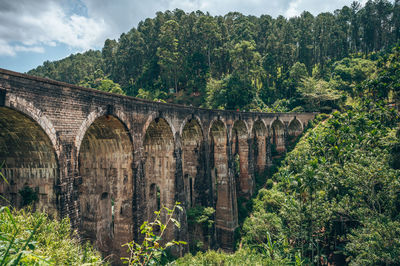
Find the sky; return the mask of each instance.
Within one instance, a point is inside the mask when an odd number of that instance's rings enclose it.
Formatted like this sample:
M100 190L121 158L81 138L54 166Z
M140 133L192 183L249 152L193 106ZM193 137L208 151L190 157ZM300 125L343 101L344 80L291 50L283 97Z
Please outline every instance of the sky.
M178 8L188 12L199 10L215 15L224 15L231 11L237 11L247 15L259 16L265 13L274 17L281 15L288 17L300 15L305 9L315 15L322 12L330 12L351 4L354 0L216 0L66 0L0 0L0 67L19 72L25 72L40 65L47 60L52 61L61 59L73 53L83 52L90 49L102 49L105 39L118 39L121 34L137 26L139 22L149 17L153 18L158 11L172 10ZM365 0L359 1L364 4Z

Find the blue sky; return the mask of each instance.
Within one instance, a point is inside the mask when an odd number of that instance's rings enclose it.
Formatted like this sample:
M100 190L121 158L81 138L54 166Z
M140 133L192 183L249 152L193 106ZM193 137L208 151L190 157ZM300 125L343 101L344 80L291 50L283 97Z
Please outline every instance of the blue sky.
M154 17L156 12L179 8L188 12L198 10L208 12L212 15L223 15L231 11L238 11L244 14L249 14L259 16L263 14L268 14L274 17L281 15L288 17L299 15L302 11L307 10L315 15L321 12L332 11L346 5L350 5L354 0L336 0L332 1L316 0L204 0L70 0L0 0L0 67L19 72L25 72L40 65L47 60L51 61L63 58L71 54L85 51L89 49L101 49L106 39L117 39L124 32L129 31L132 27L136 27L138 23L148 17Z

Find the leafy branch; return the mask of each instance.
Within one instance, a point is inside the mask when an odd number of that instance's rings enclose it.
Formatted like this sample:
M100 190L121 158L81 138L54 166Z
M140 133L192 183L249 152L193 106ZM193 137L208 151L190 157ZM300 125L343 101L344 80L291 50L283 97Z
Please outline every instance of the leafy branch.
M132 241L123 245L129 247L130 257L120 258L126 263L130 265L148 265L156 263L160 263L162 258L166 255L166 249L176 245L183 245L187 244L186 242L173 240L162 245L162 238L164 235L169 224L172 223L178 228L180 228L180 223L173 217L176 210L184 211L183 210L179 202L175 202L174 208L170 209L164 206L158 211L153 212L156 216L153 222L146 221L140 226L141 234L144 234L144 241L140 244ZM166 211L167 220L165 224L162 223L161 216L162 211Z

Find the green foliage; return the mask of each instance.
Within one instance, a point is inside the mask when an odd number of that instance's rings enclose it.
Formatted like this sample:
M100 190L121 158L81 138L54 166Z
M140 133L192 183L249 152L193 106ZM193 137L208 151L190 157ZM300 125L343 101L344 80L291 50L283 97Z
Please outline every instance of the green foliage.
M355 95L358 84L359 85L364 81L372 76L376 70L376 66L375 62L366 59L358 58L346 58L342 60L334 63L333 67L333 71L334 79L336 79L341 89L348 92L352 95Z
M248 106L252 101L256 94L256 88L252 84L251 80L245 77L242 77L237 74L227 75L223 80L218 81L211 79L207 85L207 104L206 106L214 109L241 110L249 110Z
M99 265L104 263L99 253L95 251L88 244L81 246L79 243L77 233L70 230L70 222L67 218L60 221L50 219L45 213L30 213L23 210L17 211L12 211L7 207L0 208L0 265L41 265L45 264L56 265L76 265L80 264Z
M282 260L292 264L347 263L354 265L365 265L398 264L399 252L398 242L400 210L400 171L393 167L400 135L397 128L400 118L395 110L387 108L384 102L374 102L368 99L360 99L355 106L344 113L336 112L331 115L319 114L311 125L314 129L309 130L301 139L294 150L287 155L281 166L266 189L261 189L253 200L252 213L245 221L242 228L241 249L231 257L237 263L247 263L239 261L238 254L250 250L268 258L276 265ZM227 260L226 255L209 252L179 259L179 263L220 263Z
M230 254L218 251L209 251L204 253L200 252L195 255L188 254L181 258L173 262L172 265L288 265L289 261L285 259L277 258L272 259L267 251L263 252L258 252L254 250L246 248L245 250L244 248L239 250L233 254Z
M298 90L302 98L305 103L304 108L308 111L317 111L321 110L323 111L330 110L334 107L338 107L337 103L342 99L342 95L334 88L336 87L333 80L329 82L322 80L323 79L318 80L312 77L310 77L302 80L302 81Z
M38 192L33 190L32 188L28 186L25 186L21 189L20 189L18 193L20 194L22 198L21 207L23 207L31 204L37 201L38 201Z
M278 99L280 100L276 100L269 108L267 108L266 112L273 112L271 113L280 112L289 112L290 110L290 101L286 99Z
M393 110L386 108L384 103L374 103L368 100L353 110L349 110L345 113L335 112L329 120L324 121L305 135L297 145L295 149L286 156L283 165L273 177L277 185L268 190L262 189L254 201L252 215L244 222L242 242L247 245L255 244L262 245L276 242L275 246L285 251L280 254L296 254L299 250L303 257L312 262L331 260L334 253L337 263L347 258L349 263L375 265L384 262L398 263L398 248L395 243L400 213L400 198L398 193L400 189L399 170L392 169L389 163L393 146L398 142L394 129L400 121L398 114ZM317 118L322 121L323 117Z
M290 69L288 78L284 81L283 85L287 88L287 93L286 98L290 98L294 96L296 96L296 91L303 79L307 78L309 76L307 70L306 66L302 63L298 62L296 62Z
M211 207L206 207L199 206L188 209L187 215L188 223L191 224L200 224L208 228L211 228L214 222L212 218L215 212L215 209Z
M161 71L161 77L163 78L168 89L173 88L175 92L178 92L178 84L180 60L180 55L178 49L179 42L177 38L179 28L179 24L174 20L169 20L161 27L161 31L159 35L160 41L160 45L157 49L158 63L160 67Z
M181 211L183 210L179 203L177 201L172 210L164 206L158 211L154 212L156 216L153 222L144 221L140 228L141 232L144 236L143 242L140 244L132 241L123 245L129 247L130 256L121 258L126 263L130 265L148 265L161 264L165 261L167 256L166 249L178 245L185 245L187 242L173 240L164 244L165 241L162 238L167 229L168 225L172 223L178 228L180 228L180 223L174 218L175 210L177 209ZM161 220L161 215L165 215L166 219L165 225Z
M61 60L52 62L46 61L40 66L35 69L28 71L28 74L63 81L68 83L77 84L87 76L89 76L99 69L103 69L103 61L102 52L90 50L86 52L81 54L80 53L71 55L68 57Z
M389 162L392 168L396 169L400 169L400 128L399 128L396 133L397 141L395 141L392 145L392 147L390 153L390 160Z
M391 101L400 102L400 47L399 45L392 49L391 53L385 54L377 63L379 67L376 78L370 80L365 86L365 90L370 93L373 97L383 99L391 96L390 99Z
M167 97L167 93L166 93L163 91L157 90L153 93L149 91L147 91L143 89L139 89L138 94L135 96L138 98L155 101L160 102L166 102L165 100Z
M253 211L253 214L248 217L245 222L242 229L246 234L242 239L243 243L248 244L262 245L267 242L268 239L281 240L283 239L282 230L282 220L278 215L274 213L270 213L263 211Z
M214 109L225 109L226 103L227 102L226 97L227 92L226 91L227 88L226 79L220 80L210 79L207 84L207 89L206 87L207 94L206 103L206 107Z
M79 85L82 86L99 90L106 92L112 93L121 94L125 95L125 93L121 88L119 84L115 83L111 80L104 76L104 74L102 70L98 69L94 73L87 76L84 79L79 82Z
M348 256L348 261L350 261L350 265L400 265L400 222L391 220L386 217L374 217L374 219L366 219L362 226L353 230L349 236L349 242L346 246L346 253Z
M190 250L193 254L200 250L204 251L210 243L212 239L212 235L215 215L215 209L211 207L196 206L188 209L187 214L187 220L189 229L190 241ZM197 235L200 231L201 236Z

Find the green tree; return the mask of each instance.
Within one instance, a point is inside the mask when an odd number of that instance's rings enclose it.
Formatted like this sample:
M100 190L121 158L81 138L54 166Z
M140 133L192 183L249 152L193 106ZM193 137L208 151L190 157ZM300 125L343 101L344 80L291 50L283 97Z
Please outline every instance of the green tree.
M157 55L159 59L158 63L161 69L162 77L169 89L170 88L174 88L175 92L178 92L178 84L180 67L180 55L178 49L179 42L177 38L179 25L175 20L168 20L161 28L161 32L159 36L160 42L160 46L157 50Z
M256 51L254 42L245 41L241 41L235 45L231 53L231 58L233 69L235 72L241 76L246 76L253 80L257 78L260 73L260 60L261 58L258 52Z
M121 85L126 88L130 95L136 95L136 88L142 84L137 84L138 80L141 75L143 71L144 65L144 51L145 44L141 33L134 28L126 34L122 34L119 40L118 47L115 56L118 62L117 67L114 72L112 78ZM135 86L134 90L131 86Z
M220 41L222 37L218 26L214 18L210 16L200 16L197 20L195 26L194 31L196 35L197 45L199 46L199 50L204 54L207 59L207 64L210 72L212 68L212 57L215 49Z
M289 72L289 76L287 80L286 79L284 85L287 89L286 99L287 98L291 98L296 95L295 94L297 89L300 85L303 79L309 77L306 67L303 63L297 62L291 67L291 68Z
M115 83L111 80L104 76L104 75L103 71L99 69L99 70L95 71L92 75L85 77L85 79L80 82L79 85L82 86L99 90L106 92L114 93L119 94L125 95L125 93L122 89L119 84Z
M340 82L340 89L348 92L353 96L357 93L357 89L363 81L371 77L372 74L376 71L376 67L375 62L366 59L356 58L353 59L349 58L344 59L334 63L332 73L334 78Z
M309 111L322 111L320 110L328 111L338 106L338 101L342 99L342 95L335 89L336 86L333 81L328 82L323 80L318 80L312 77L309 77L302 80L298 90L301 96L301 99L305 102L304 108Z

